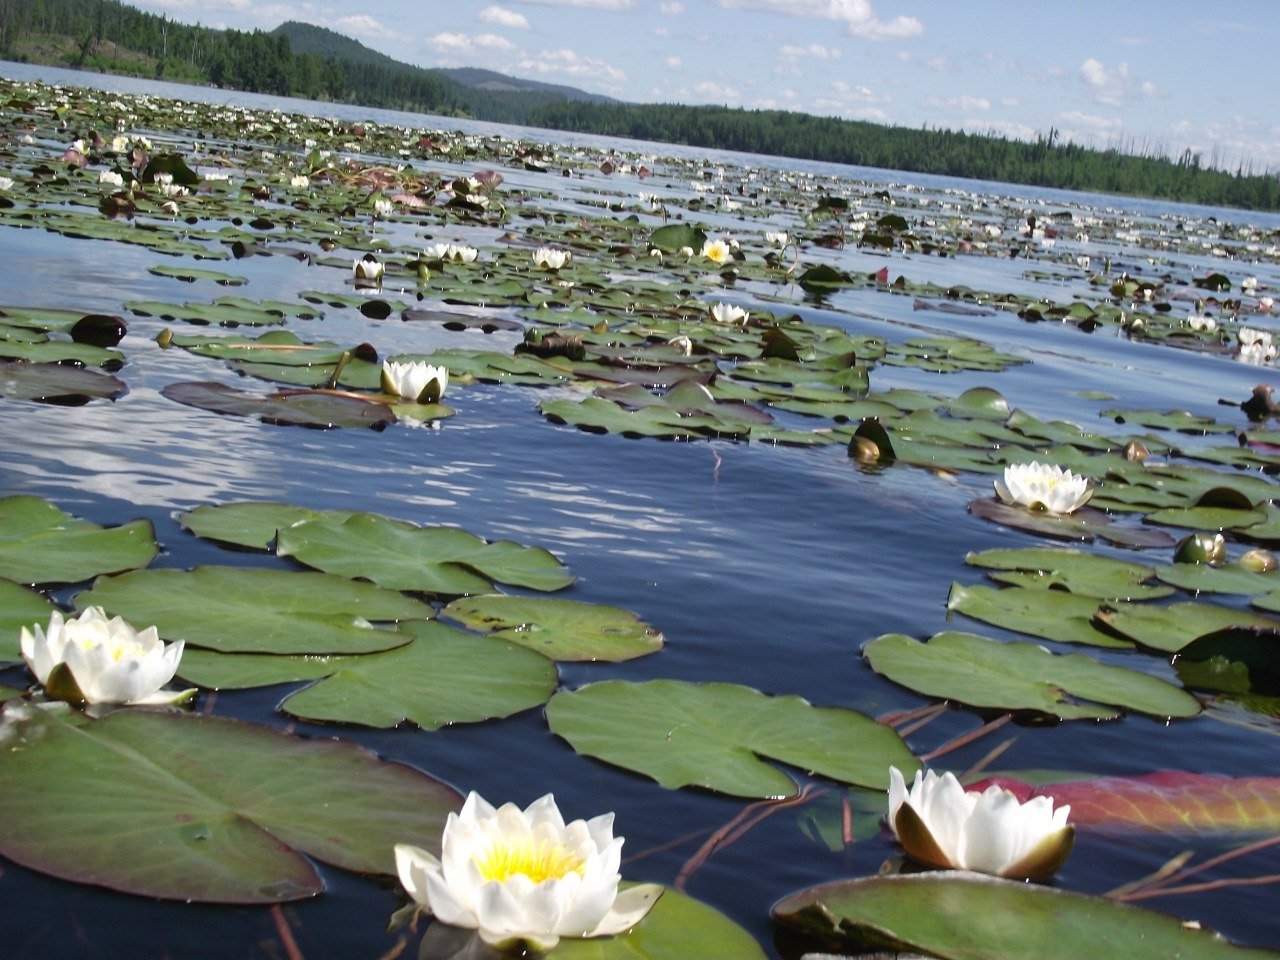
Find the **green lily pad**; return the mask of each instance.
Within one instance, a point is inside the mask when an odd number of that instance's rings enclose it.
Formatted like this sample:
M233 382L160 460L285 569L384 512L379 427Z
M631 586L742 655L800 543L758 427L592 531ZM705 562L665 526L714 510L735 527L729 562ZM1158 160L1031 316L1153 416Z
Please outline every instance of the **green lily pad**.
M1069 549L1027 548L1023 549L998 549L968 554L965 559L969 565L1010 572L991 574L992 578L1000 582L1017 586L1047 589L1064 589L1076 595L1109 600L1142 600L1169 596L1173 589L1144 583L1155 574L1154 568Z
M792 894L773 906L773 917L779 922L850 950L884 949L951 960L1071 960L1100 954L1136 960L1262 960L1275 954L1234 946L1207 930L1185 926L1175 917L1053 887L1007 881L980 875L947 871L838 881Z
M548 725L578 752L643 774L670 788L697 786L737 796L778 798L796 795L798 787L790 776L760 758L768 758L847 783L885 789L890 765L913 772L919 765L896 732L853 710L817 707L796 696L770 696L748 687L722 683L699 684L673 680L654 680L639 684L616 680L600 682L553 695L546 708Z
M631 410L611 401L595 397L589 397L581 401L565 400L543 401L538 408L553 422L570 424L588 432L613 433L630 437L661 437L675 439L705 439L712 436L739 436L749 433L749 426L741 423L731 423L707 414L683 414L675 410L660 406Z
M1177 563L1156 569L1156 574L1161 581L1188 591L1245 595L1265 594L1280 588L1280 571L1258 573L1232 562L1220 568L1199 563Z
M684 224L670 224L657 229L650 235L649 242L651 246L668 253L674 253L685 247L690 247L696 255L701 249L707 238L706 233L699 228Z
M76 583L102 574L144 567L155 557L158 547L150 520L137 520L114 528L105 528L66 513L47 500L29 495L16 495L0 499L0 576L19 583Z
M445 816L460 805L456 791L407 766L380 760L363 748L336 740L297 738L278 730L219 717L121 709L100 720L27 707L19 712L6 708L10 747L0 755L0 853L23 866L66 879L149 897L221 903L265 904L309 898L323 891L324 883L307 856L353 871L394 875L393 844L406 841L438 850Z
M662 647L664 639L661 633L638 619L635 614L620 608L564 599L486 595L466 597L454 601L444 608L442 615L453 618L473 629L491 631L493 636L527 647L553 660L621 662L654 653Z
M393 591L323 573L206 566L187 571L170 569L148 570L97 579L92 588L74 597L78 610L95 604L141 628L155 624L161 637L227 652L296 654L366 653L398 647L410 641L408 635L372 627L372 622L430 619L434 612L430 606Z
M247 278L218 271L180 266L164 265L158 265L148 268L148 272L154 275L173 278L188 282L199 280L209 281L225 286L241 286L247 283Z
M117 399L129 391L123 380L102 372L52 362L46 363L0 361L0 395L7 399L27 400L62 405L80 405L92 399Z
M1111 648L1129 648L1131 644L1101 631L1090 622L1101 604L1097 599L1054 590L1029 589L1018 587L999 589L982 586L969 586L953 583L947 602L947 611L957 611L982 622L1049 640Z
M471 636L430 620L402 624L402 631L414 637L408 644L388 651L354 656L279 656L256 654L226 654L194 649L184 651L178 674L189 681L211 689L233 689L309 680L318 681L285 698L280 707L293 716L309 720L351 723L387 729L407 720L428 731L456 723L470 723L506 716L543 704L555 689L558 680L555 666L545 657L499 639Z
M267 396L249 394L217 382L171 382L160 391L163 396L182 404L221 414L253 417L270 424L303 426L322 429L371 427L379 430L395 421L395 416L384 403L320 391L302 390L285 391Z
M1100 537L1116 545L1136 549L1174 546L1173 536L1162 530L1130 527L1115 523L1104 512L1086 506L1069 515L1057 516L1033 511L1018 505L1007 504L991 498L980 498L970 502L968 509L975 516L1021 531L1054 538L1090 542Z
M1159 606L1140 604L1119 604L1100 607L1095 619L1117 633L1151 649L1169 653L1177 653L1198 637L1232 627L1280 628L1280 621L1249 612L1214 604L1185 602Z
M18 662L22 660L19 641L21 628L36 625L46 626L56 607L42 595L10 580L0 579L0 637L5 638L0 644L0 662Z
M902 634L886 634L866 643L862 651L874 671L921 694L962 702L976 707L1005 710L1033 710L1066 719L1110 719L1119 716L1121 708L1160 717L1193 717L1201 711L1197 698L1166 682L1133 670L1101 664L1082 654L1055 654L1040 646L1022 642L1002 643L971 633L943 632L924 643Z
M276 537L277 530L304 520L326 517L335 522L341 522L353 515L356 511L318 511L285 503L267 502L243 502L221 505L203 505L178 516L180 524L197 536L243 547L265 550L270 548Z
M575 578L549 551L508 541L490 542L460 529L448 527L423 527L377 515L360 513L343 519L323 517L301 520L278 530L277 553L328 573L367 579L384 587L452 596L491 592L492 581L544 591L554 591L569 585Z
M1147 522L1190 529L1218 531L1227 530L1245 530L1267 520L1267 513L1263 508L1247 509L1235 509L1227 507L1196 506L1192 507L1173 507L1151 512L1146 517Z
M1226 424L1220 424L1211 417L1202 416L1179 410L1160 412L1149 410L1131 410L1109 409L1100 412L1100 416L1112 418L1117 423L1135 424L1144 428L1170 430L1200 435L1233 432L1234 428Z

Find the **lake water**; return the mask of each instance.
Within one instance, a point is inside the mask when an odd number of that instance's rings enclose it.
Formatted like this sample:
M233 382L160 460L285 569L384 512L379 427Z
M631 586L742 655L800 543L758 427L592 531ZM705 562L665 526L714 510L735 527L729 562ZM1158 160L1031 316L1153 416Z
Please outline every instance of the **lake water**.
M175 515L202 504L274 499L319 508L355 508L548 548L578 575L572 598L624 607L663 631L668 645L656 655L622 664L560 664L563 688L609 678L727 681L877 716L930 702L874 674L858 652L865 641L892 631L922 638L953 627L1005 638L1013 634L947 615L946 600L952 582L978 583L982 573L964 564L967 551L1047 542L974 518L965 507L992 489L985 474L939 475L915 468L859 469L842 444L810 449L722 440L674 443L584 433L539 415L546 391L501 383L451 389L446 401L459 412L436 429L300 431L172 404L158 392L168 383L192 377L239 381L219 363L154 345L164 321L128 315L129 300L201 301L229 292L204 280L188 285L147 272L161 258L141 247L0 225L5 303L126 315L126 397L72 409L6 400L0 424L0 494L32 493L101 524L148 518L164 548L156 567L236 562L236 555L183 531ZM821 180L965 205L1014 231L1014 211L1132 220L1145 232L1209 220L1256 228L1259 248L1229 259L1210 250L1153 253L1111 240L1061 238L1050 260L805 248L806 263L829 262L849 271L902 274L916 281L1072 301L1091 292L1084 273L1064 261L1077 255L1128 263L1157 274L1253 276L1271 292L1280 286L1276 216L636 143L0 63L0 76L409 127L528 139L583 152L637 154L654 167L652 180L589 173L571 180L505 168L506 188L552 193L543 205L598 215L597 196L692 195L684 176L691 164L735 182L743 169L792 170ZM1109 407L1189 410L1244 429L1244 417L1218 400L1240 401L1276 371L1239 364L1227 352L1195 352L1055 323L1025 324L1005 310L966 316L914 309L913 298L866 286L815 301L798 287L742 284L724 298L899 342L924 333L975 337L1032 362L1003 371L941 374L881 365L871 373L874 389L916 388L953 396L973 386L994 386L1018 409L1105 432L1115 426L1097 415ZM696 790L667 791L646 778L580 756L548 731L540 709L497 721L424 732L408 726L387 732L296 723L274 709L286 691L279 687L218 695L214 711L321 737L344 737L491 799L529 802L550 790L573 818L616 810L627 878L671 883L708 834L740 813L745 801ZM5 862L0 880L0 913L8 957L286 957L270 911L153 902L50 879ZM1172 724L1134 714L1113 722L1013 724L938 761L959 772L1010 736L999 770L1059 769L1125 777L1168 769L1232 775L1280 775L1280 727L1273 716L1219 714ZM834 853L805 831L805 812L833 815L827 799L776 813L700 866L686 892L726 912L777 955L768 907L790 891L840 877L874 874L897 848L883 831ZM309 960L414 955L383 930L398 901L396 887L325 868L327 894L283 909L301 954ZM1083 833L1057 884L1097 894L1146 875L1186 848L1204 857L1232 845L1225 839ZM448 331L335 310L288 326L306 339L375 343L384 354L462 347L511 351L518 334ZM1146 901L1144 905L1200 921L1241 942L1280 948L1275 887L1260 884ZM211 265L249 278L243 296L291 300L308 288L349 292L344 272L279 256ZM982 724L978 713L956 706L907 740L921 755ZM1278 873L1275 848L1206 878ZM397 221L379 227L397 247L424 243L422 227ZM748 230L741 217L721 209L697 215L721 231ZM1144 670L1172 679L1168 665L1149 657ZM1057 282L1026 276L1034 266L1059 272ZM475 231L480 246L496 244L498 231ZM255 555L252 561L288 569L289 562ZM470 174L464 163L423 166ZM1187 290L1177 309L1192 310L1196 292ZM1164 563L1167 550L1141 558Z

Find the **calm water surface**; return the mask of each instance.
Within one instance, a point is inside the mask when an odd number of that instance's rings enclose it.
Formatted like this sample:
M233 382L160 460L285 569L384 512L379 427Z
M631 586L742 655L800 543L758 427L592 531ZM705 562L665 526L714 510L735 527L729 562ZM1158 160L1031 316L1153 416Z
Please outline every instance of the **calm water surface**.
M667 647L656 656L618 665L562 664L563 686L616 677L731 681L876 715L926 702L874 675L858 655L862 643L890 630L925 637L951 626L944 605L951 582L982 579L962 562L969 550L1038 543L969 516L966 504L990 491L990 479L969 474L947 480L915 469L859 470L840 447L812 450L729 442L665 443L586 434L545 421L535 406L547 393L519 386L477 385L449 393L458 414L437 429L311 431L267 426L172 404L157 391L177 379L237 379L222 363L156 347L152 339L165 322L132 317L126 341L128 396L72 410L9 402L0 421L0 493L34 493L101 524L148 517L164 548L157 567L236 562L238 556L183 532L174 516L200 504L264 499L367 510L547 547L579 574L573 598L629 608L666 633ZM806 318L900 341L927 332L974 336L1034 361L1001 374L932 375L882 366L872 373L874 388L917 387L953 395L980 383L1000 389L1012 406L1106 431L1096 413L1107 406L1181 408L1235 422L1218 398L1241 399L1275 371L1050 324L1025 325L1010 314L959 317L913 310L911 298L857 290L816 305L795 289L773 290ZM218 694L215 711L319 736L341 735L494 800L530 801L552 790L569 817L616 810L630 877L670 883L707 834L741 812L742 801L694 791L665 791L644 778L579 757L546 729L540 712L429 733L410 728L381 732L291 723L273 710L286 688ZM285 955L270 912L155 903L55 881L5 863L0 880L0 923L9 957L272 958ZM1256 717L1241 726L1208 717L1177 726L1130 716L1116 723L1013 726L945 758L951 769L965 769L1006 736L1017 738L999 763L1004 769L1051 768L1130 776L1168 768L1237 775L1280 774L1280 727ZM829 797L772 816L694 873L687 892L722 909L774 950L767 908L788 891L839 877L874 873L896 848L880 833L834 854L802 829L805 815L831 816ZM5 302L120 314L127 299L203 300L229 292L210 283L182 284L146 273L158 257L140 248L0 227ZM398 903L396 888L326 868L327 895L283 910L306 960L377 958L395 946L384 925ZM145 82L0 63L0 75L430 127L500 133L592 148L700 158L696 151ZM931 197L950 189L990 192L1022 201L1121 208L1134 217L1207 216L1274 229L1278 217L709 152L709 164L786 166L868 183L909 185ZM1050 294L1024 277L1024 261L886 256L818 252L850 269L889 269L917 280L1069 298L1085 289L1078 272ZM1162 837L1118 840L1085 834L1057 881L1065 888L1101 892L1145 875L1191 843ZM447 346L510 349L513 335L447 332L335 310L324 319L289 323L301 337L376 344L382 354ZM1260 886L1148 902L1254 944L1280 946L1275 887ZM239 261L231 270L250 277L245 296L291 299L302 289L344 290L345 274L275 256ZM954 709L908 740L920 754L982 723L974 712ZM637 193L654 187L616 178L567 182L565 204L592 186ZM1280 285L1276 266L1205 259L1214 268ZM1278 872L1274 851L1241 867L1256 874ZM1114 246L1086 252L1142 261L1144 253ZM1087 390L1107 391L1116 401L1081 400ZM1152 658L1144 668L1168 678L1168 667ZM254 564L289 563L252 554Z

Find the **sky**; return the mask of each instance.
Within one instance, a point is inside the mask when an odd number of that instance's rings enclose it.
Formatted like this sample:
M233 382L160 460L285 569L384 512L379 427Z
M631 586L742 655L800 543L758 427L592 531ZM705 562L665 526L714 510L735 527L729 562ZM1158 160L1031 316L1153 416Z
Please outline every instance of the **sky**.
M521 78L564 84L624 100L784 109L915 127L961 129L1029 140L1056 128L1061 141L1178 156L1188 149L1215 166L1280 172L1280 18L1275 0L1221 0L1213 5L1185 0L1019 0L477 0L296 0L131 0L137 7L205 26L268 30L291 18L328 27L405 62L427 67L483 67Z

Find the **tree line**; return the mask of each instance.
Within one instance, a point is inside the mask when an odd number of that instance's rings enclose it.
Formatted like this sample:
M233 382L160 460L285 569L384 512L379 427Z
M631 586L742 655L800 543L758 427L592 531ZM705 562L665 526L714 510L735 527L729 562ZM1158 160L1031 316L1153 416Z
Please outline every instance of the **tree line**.
M293 23L272 32L220 30L182 24L111 0L0 0L0 57L26 59L34 38L69 37L61 65L138 73L138 62L122 63L101 51L106 43L146 58L155 77L278 95L286 95L604 135L915 172L1265 210L1280 210L1280 175L1205 166L1189 151L1174 159L1151 151L1136 153L1059 142L1055 129L1031 142L990 134L892 126L773 110L572 100L548 91L494 91L467 87L436 71L402 64L346 38L327 47L311 41L312 52L294 52L288 30L313 41Z

